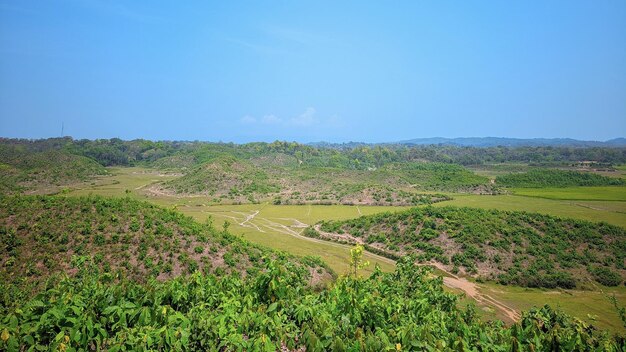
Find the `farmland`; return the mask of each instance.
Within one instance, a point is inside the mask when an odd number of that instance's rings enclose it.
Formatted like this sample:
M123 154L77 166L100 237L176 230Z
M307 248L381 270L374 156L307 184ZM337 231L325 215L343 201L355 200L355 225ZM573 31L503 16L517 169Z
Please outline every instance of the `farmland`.
M179 177L175 174L143 168L110 168L108 172L114 176L101 177L94 185L88 184L78 187L68 195L81 195L96 194L110 196L126 196L125 189L132 190L129 195L168 207L173 207L203 223L210 216L217 229L226 221L230 222L231 232L252 242L298 255L319 255L336 273L346 273L349 246L331 242L315 241L295 235L303 230L301 223L311 225L323 220L344 220L391 210L402 211L407 207L348 206L336 205L278 205L268 204L212 205L208 197L160 196L144 192L148 185L154 182L164 182ZM560 295L544 289L523 289L491 283L478 285L480 290L494 297L519 311L535 306L541 306L545 300L558 297L559 307L568 313L578 316L586 321L611 330L620 330L620 321L610 303L603 295L593 291L559 290ZM589 201L593 207L607 206L605 209L591 209L566 201L514 195L493 195L449 194L454 200L434 204L436 206L457 205L493 209L533 211L565 217L587 220L603 219L609 223L625 226L626 218L620 209L624 202ZM363 269L363 273L371 273L376 263L385 271L392 271L394 266L389 260L371 255L367 251L364 256L372 265ZM479 314L488 318L508 319L501 311L489 304L479 304ZM626 300L626 292L621 288L614 289L608 288L606 292L614 292L620 301ZM256 213L254 217L242 225L246 218ZM453 292L463 293L459 289L447 289Z
M291 1L247 2L217 1L25 0L0 2L0 352L192 352L405 352L626 352L626 98L625 1L522 1L511 4L497 1Z
M71 217L63 227L34 237L35 242L50 238L46 252L61 252L70 244L84 253L90 253L96 260L85 257L83 269L56 264L45 252L19 259L21 265L3 273L7 277L30 277L26 292L38 292L45 277L57 278L54 272L64 271L90 278L90 290L97 289L103 272L122 272L125 279L139 284L133 289L170 290L167 284L188 285L187 278L197 268L207 279L227 283L222 275L239 271L252 279L258 276L258 257L274 256L282 266L288 263L319 263L322 276L316 269L309 272L320 286L336 287L342 279L334 279L350 273L351 251L354 242L311 237L309 232L321 223L354 223L372 216L378 219L371 224L380 227L373 238L384 233L386 248L375 242L367 243L362 259L370 263L357 271L360 276L397 275L398 262L404 254L415 254L416 263L434 265L433 270L422 274L429 278L443 276L440 288L444 294L463 295L456 303L461 310L476 305L475 318L482 321L499 320L511 324L532 308L540 308L546 303L597 327L613 332L623 332L622 321L607 295L612 295L622 307L626 299L625 286L606 287L621 269L620 250L603 244L591 251L588 258L595 260L587 269L577 257L559 257L557 272L541 271L540 282L529 281L530 273L519 269L516 275L509 266L551 269L538 259L540 250L554 251L572 245L558 242L563 234L579 226L578 220L604 221L606 225L585 224L577 242L607 228L619 234L626 225L624 185L526 188L502 186L493 181L500 175L526 172L535 168L524 164L479 169L428 162L399 164L395 161L384 162L377 167L354 169L340 163L329 166L323 158L311 152L312 165L300 166L284 154L235 150L220 146L215 153L202 149L189 153L176 153L134 166L119 165L110 158L105 159L114 165L51 186L45 179L35 180L29 185L31 192L57 194L43 197L35 205L74 199L78 202L92 202L126 210L114 217L128 225L109 224L107 218L88 215L96 222L90 226L95 234L68 237L67 245L51 237L85 225L71 225ZM208 242L214 235L217 242L201 248L206 259L198 258L199 240L181 237L171 256L163 256L154 241L159 236L151 230L134 233L141 242L118 243L113 240L116 231L123 233L133 220L127 216L129 204L152 204L182 218L164 228L206 228ZM448 225L434 214L435 229L461 230L460 223L474 236L457 235L458 243L430 252L426 237L411 243L411 248L421 248L413 253L403 242L393 242L403 236L404 226L394 227L389 221L413 208L463 219ZM486 269L495 265L488 260L483 264L472 262L477 251L466 246L481 246L476 236L495 236L484 243L496 242L498 230L524 233L522 228L506 225L524 219L543 219L554 215L543 228L543 220L530 220L527 225L556 236L551 240L521 252L499 253L502 267L494 272ZM5 290L5 301L24 302L29 297L12 288ZM49 224L54 211L41 209L33 213L39 224ZM577 264L576 275L583 273L584 281L572 280L565 268L572 263ZM140 217L160 218L171 216L145 209ZM451 248L464 248L465 259L445 251ZM492 216L492 210L529 212ZM120 265L120 258L128 257L133 264L128 268ZM432 262L443 253L447 257L440 263ZM299 280L312 284L303 271ZM101 159L103 154L90 149L89 153ZM160 283L145 282L152 274ZM64 291L71 277L56 289ZM227 255L228 264L223 268L223 252ZM77 263L76 259L66 258L66 263ZM142 240L149 250L142 252ZM227 244L221 236L238 245ZM222 256L216 259L211 248ZM18 237L27 233L15 231ZM24 232L27 225L18 225ZM391 257L384 250L395 252Z

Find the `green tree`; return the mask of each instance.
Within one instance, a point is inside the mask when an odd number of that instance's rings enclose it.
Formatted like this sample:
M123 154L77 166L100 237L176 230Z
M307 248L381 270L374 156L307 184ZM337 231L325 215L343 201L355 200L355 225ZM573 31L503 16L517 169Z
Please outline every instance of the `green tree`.
M358 270L366 267L369 265L369 261L363 260L363 255L364 247L361 245L357 245L350 250L350 274L357 278Z

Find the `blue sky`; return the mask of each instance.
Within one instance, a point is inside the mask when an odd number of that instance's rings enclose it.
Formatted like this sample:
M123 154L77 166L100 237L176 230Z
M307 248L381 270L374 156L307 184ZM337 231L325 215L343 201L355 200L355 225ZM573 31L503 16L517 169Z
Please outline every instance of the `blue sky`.
M291 140L303 141L390 141L433 136L567 137L602 140L626 135L626 1L252 1L114 1L96 0L16 1L0 0L0 136L33 138L59 136L64 122L65 134L80 138L131 138L226 141Z

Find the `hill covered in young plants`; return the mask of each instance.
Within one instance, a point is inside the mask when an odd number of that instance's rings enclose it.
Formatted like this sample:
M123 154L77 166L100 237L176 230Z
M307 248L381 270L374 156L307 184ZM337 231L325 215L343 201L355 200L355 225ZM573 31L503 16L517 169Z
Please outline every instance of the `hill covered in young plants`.
M507 187L530 188L557 187L586 186L603 186L626 185L626 181L620 178L609 177L589 172L584 172L567 170L549 169L535 169L522 173L514 173L496 177L496 184Z
M495 190L489 185L489 181L486 177L477 175L465 168L459 165L435 162L412 162L410 163L393 163L387 165L382 169L390 174L395 175L410 183L414 187L418 189L447 191L489 193Z
M571 288L588 284L590 279L609 286L621 285L626 277L626 232L623 228L603 223L595 223L524 212L512 212L451 207L422 207L394 213L382 213L344 221L327 221L305 231L307 236L348 243L362 243L372 251L395 258L407 254L416 254L420 262L438 262L452 272L460 272L485 279L496 280L501 283L532 287L556 287Z
M22 301L0 320L0 350L15 351L31 349L73 351L82 350L227 351L402 351L623 351L626 346L623 336L614 335L546 307L523 314L520 321L507 328L502 322L482 322L471 307L460 309L457 296L444 291L441 277L430 276L428 268L417 266L411 257L399 261L395 273L376 272L368 278L343 277L330 287L317 292L312 290L301 272L291 270L274 261L266 261L264 269L245 277L230 275L218 277L212 274L195 274L162 282L152 281L142 284L123 280L118 282L91 274L88 267L83 267L80 279L63 279L31 300Z
M416 205L433 203L443 198L426 195L432 192L452 192L486 194L500 193L499 185L514 187L515 182L502 178L494 185L485 177L476 174L462 166L501 163L518 163L540 165L547 167L569 167L583 160L592 161L609 167L613 164L626 162L626 148L514 147L458 147L442 145L412 146L397 144L378 144L306 145L293 142L253 143L242 144L174 141L121 140L117 139L77 140L68 137L36 140L0 139L0 146L10 158L18 161L36 156L41 160L38 167L24 167L0 160L3 176L0 180L0 188L20 191L29 190L49 193L59 189L59 184L83 181L105 172L100 166L137 166L173 170L184 175L180 178L155 188L157 194L197 195L210 196L216 202L237 203L262 201L271 201L282 204L341 204ZM590 174L591 181L579 180L567 184L608 183L606 179L596 178ZM572 176L549 176L559 182Z
M0 193L24 192L46 188L56 190L61 186L80 181L84 181L96 175L106 174L105 168L92 159L58 150L34 151L19 147L0 144Z
M7 302L13 293L27 291L26 286L40 286L49 278L62 273L72 276L78 272L78 268L86 262L92 263L100 272L116 276L124 276L136 281L145 281L149 278L165 279L197 271L222 275L228 273L248 274L259 270L268 257L288 259L296 266L306 267L314 282L330 278L331 274L319 260L314 258L297 259L248 243L222 230L217 230L209 224L201 224L178 212L127 198L110 199L99 197L80 198L41 196L0 197L0 279L3 283L3 302ZM10 283L19 291L10 292Z
M274 154L264 157L247 160L221 156L192 169L183 176L156 187L155 191L182 194L203 195L213 197L214 201L224 201L236 203L262 201L271 201L277 204L346 204L369 205L421 205L451 199L445 195L425 192L449 191L491 193L497 191L488 184L488 179L474 174L459 165L436 163L418 163L390 164L380 169L370 169L366 170L329 167L306 166L283 154Z
M279 187L270 181L267 173L261 170L248 161L244 160L239 160L230 156L222 156L201 165L191 170L183 176L174 180L168 182L165 186L170 188L177 193L192 194L201 194L217 198L225 198L238 199L243 196L254 200L254 196L265 195L269 193L278 191Z

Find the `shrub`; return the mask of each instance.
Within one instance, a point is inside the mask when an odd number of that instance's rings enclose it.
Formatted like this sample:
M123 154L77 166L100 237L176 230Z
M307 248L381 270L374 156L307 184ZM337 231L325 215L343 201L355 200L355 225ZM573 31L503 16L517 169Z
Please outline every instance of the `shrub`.
M592 270L595 280L601 284L607 286L618 286L623 281L620 275L606 267L597 267Z

